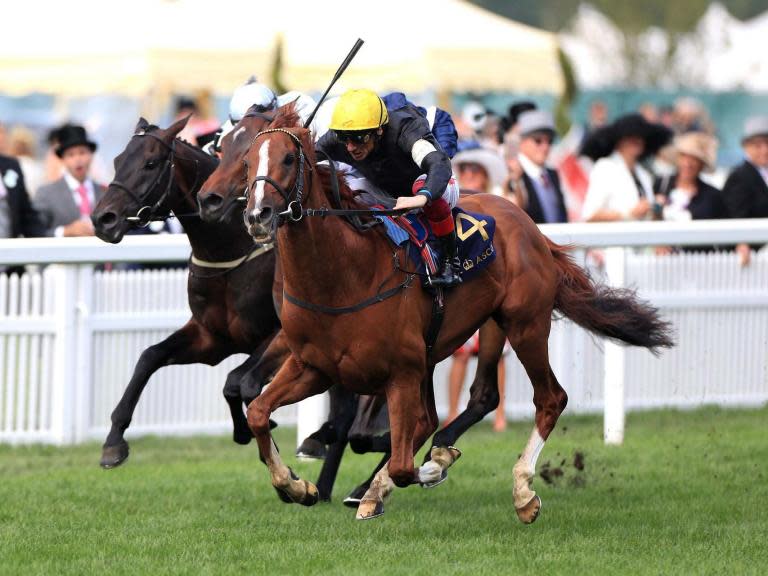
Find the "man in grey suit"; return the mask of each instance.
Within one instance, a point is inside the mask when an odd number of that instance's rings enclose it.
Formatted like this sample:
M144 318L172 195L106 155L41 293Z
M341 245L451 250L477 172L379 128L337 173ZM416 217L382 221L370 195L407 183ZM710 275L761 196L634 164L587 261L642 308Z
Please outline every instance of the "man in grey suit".
M84 128L80 126L68 124L59 129L57 134L58 142L55 152L64 165L64 174L59 180L39 188L34 199L34 204L42 219L50 236L92 236L94 232L90 219L91 212L106 190L103 185L95 183L88 175L97 143L90 141Z

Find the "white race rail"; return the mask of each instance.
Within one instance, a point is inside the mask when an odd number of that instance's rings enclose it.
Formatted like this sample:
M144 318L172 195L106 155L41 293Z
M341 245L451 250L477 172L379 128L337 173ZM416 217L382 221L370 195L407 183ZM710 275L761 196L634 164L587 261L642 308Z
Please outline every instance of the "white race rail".
M605 441L618 444L623 440L625 401L630 408L658 406L694 406L702 403L756 404L768 401L768 253L764 249L748 268L740 268L733 253L672 255L665 257L623 248L659 245L721 245L768 242L768 219L683 222L544 225L541 230L556 242L605 249L605 280L614 285L634 285L672 320L678 330L678 347L655 360L646 352L604 343L602 354L585 332L564 321L555 323L549 349L553 367L570 396L569 411L605 410ZM109 413L124 389L140 351L182 325L188 316L184 270L164 271L95 272L93 263L186 261L191 251L186 236L130 236L118 245L107 245L95 239L46 239L0 240L0 265L29 264L61 264L19 278L0 275L0 442L73 442L105 436ZM228 415L220 392L226 373L244 358L240 355L216 367L172 367L161 370L150 382L131 429L136 433L192 433L228 430ZM531 414L530 387L513 355L507 359L507 412L518 416ZM305 425L324 417L323 408L311 409L305 404L297 420ZM283 421L295 421L292 411L285 411ZM435 381L440 381L446 366L440 365ZM595 378L602 382L602 388L594 388ZM442 409L442 390L436 391Z

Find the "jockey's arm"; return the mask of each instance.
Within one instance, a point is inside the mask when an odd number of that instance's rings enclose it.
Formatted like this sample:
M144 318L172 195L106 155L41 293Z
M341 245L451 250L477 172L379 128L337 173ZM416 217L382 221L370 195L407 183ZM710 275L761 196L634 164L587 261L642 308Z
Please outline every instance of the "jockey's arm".
M430 130L429 125L423 117L414 117L404 124L398 140L398 145L411 156L414 162L427 176L423 186L416 193L425 195L429 201L435 200L441 197L446 189L452 176L452 169L450 159L440 148Z
M445 191L452 176L452 169L450 160L447 155L438 149L431 143L425 140L418 140L412 150L412 155L415 161L427 176L422 189L416 192L419 194L424 193L426 196L428 190L428 200L434 200L441 197Z

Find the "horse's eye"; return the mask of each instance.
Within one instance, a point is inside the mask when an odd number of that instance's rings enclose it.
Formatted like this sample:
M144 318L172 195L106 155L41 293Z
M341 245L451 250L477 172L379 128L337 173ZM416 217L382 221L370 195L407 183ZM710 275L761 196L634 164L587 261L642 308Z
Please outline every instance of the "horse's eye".
M145 164L144 168L148 170L150 170L156 167L157 163L155 160L148 160Z
M295 155L292 153L288 153L285 157L282 163L286 166L290 166L294 163L295 159Z

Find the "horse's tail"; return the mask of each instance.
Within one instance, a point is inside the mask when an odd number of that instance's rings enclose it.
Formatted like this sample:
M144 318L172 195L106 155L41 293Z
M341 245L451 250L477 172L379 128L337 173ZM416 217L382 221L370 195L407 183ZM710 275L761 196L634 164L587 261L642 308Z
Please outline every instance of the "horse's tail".
M568 253L568 247L558 245L547 239L548 245L553 255L558 272L558 286L554 308L582 327L592 332L636 346L648 348L656 355L659 347L672 347L674 343L671 324L661 319L658 309L638 298L634 290L622 288L613 288L594 282L588 275L586 271L576 264Z

